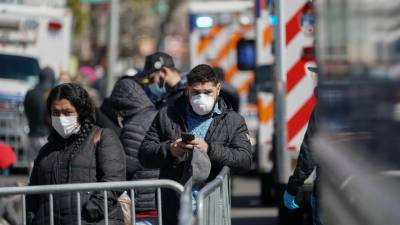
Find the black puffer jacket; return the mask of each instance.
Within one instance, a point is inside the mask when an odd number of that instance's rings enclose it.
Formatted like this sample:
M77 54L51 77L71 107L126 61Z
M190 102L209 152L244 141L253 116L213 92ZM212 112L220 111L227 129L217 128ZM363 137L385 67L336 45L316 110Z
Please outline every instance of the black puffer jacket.
M118 124L117 117L114 112L111 102L109 98L105 98L103 101L102 105L98 108L96 108L96 125L103 128L109 128L113 130L120 137L121 129Z
M170 143L181 137L181 133L186 130L186 114L187 100L184 95L173 104L164 108L160 111L146 135L139 152L139 158L141 163L145 166L151 168L160 168L160 178L175 180L184 184L186 180L182 179L185 162L179 161L172 156L169 147ZM205 140L209 146L208 155L211 162L211 171L208 180L213 179L220 171L224 166L228 166L235 172L245 172L251 168L252 157L251 146L249 139L248 130L244 120L240 115L228 107L222 99L219 99L219 103L222 114L215 116L208 130ZM175 192L163 188L162 195L163 224L167 224L172 225L177 224L177 213L179 209L179 200Z
M79 149L73 156L70 162L69 158L71 147L66 140L54 133L49 137L49 141L41 150L35 161L33 170L30 179L30 185L43 185L75 183L121 181L125 180L125 155L121 144L115 133L109 129L103 129L100 140L96 147L93 139L99 127L95 126L94 127ZM104 201L103 192L81 192L82 216L82 224L100 224L104 222ZM54 194L54 224L63 225L77 224L77 209L76 194L69 193ZM29 195L27 199L28 224L39 225L45 225L50 224L48 195ZM114 225L118 225L123 224L123 216L122 211L117 202L118 194L112 191L108 191L108 200L109 224Z
M305 135L302 143L300 148L300 152L297 160L297 164L292 176L289 179L287 186L287 192L292 195L296 196L298 192L300 187L304 184L305 180L309 177L315 168L317 173L316 179L314 183L314 193L316 196L318 192L317 189L319 177L319 171L318 166L315 159L315 156L311 148L312 139L316 132L317 126L318 124L317 107L315 107L311 115Z
M130 77L126 77L119 80L116 84L111 95L110 99L114 109L123 115L123 126L120 137L122 143L126 154L127 174L127 180L158 179L158 170L143 168L138 159L138 153L141 143L157 112L153 104L147 96L140 84ZM135 189L135 205L137 211L144 211L155 210L155 189Z

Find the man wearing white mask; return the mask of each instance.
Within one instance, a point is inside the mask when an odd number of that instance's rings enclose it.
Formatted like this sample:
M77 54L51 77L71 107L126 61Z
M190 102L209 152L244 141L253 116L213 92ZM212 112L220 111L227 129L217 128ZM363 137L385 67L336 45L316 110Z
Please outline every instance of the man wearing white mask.
M143 166L150 168L160 168L160 178L174 180L184 184L190 176L193 176L194 187L200 187L206 182L214 178L224 166L230 167L233 172L245 172L250 169L252 160L251 147L247 127L243 118L229 107L219 96L221 85L216 74L210 66L202 64L197 66L189 72L187 78L188 82L186 90L186 94L177 99L174 103L160 110L148 132L139 150L139 160ZM173 191L162 189L163 224L177 225L177 214L179 207L179 200Z

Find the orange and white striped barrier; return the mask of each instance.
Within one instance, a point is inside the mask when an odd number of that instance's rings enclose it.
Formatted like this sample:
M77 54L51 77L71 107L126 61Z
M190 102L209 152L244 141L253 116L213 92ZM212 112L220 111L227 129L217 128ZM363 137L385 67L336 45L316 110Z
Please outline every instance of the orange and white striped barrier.
M226 83L229 83L236 87L241 98L241 102L240 103L242 112L246 110L247 106L247 97L249 93L250 85L255 81L255 75L253 71L239 71L237 63L237 44L243 37L249 34L255 33L254 26L252 25L241 25L238 23L231 23L233 24L223 25L217 24L207 29L195 29L190 33L191 59L191 67L203 63L207 63L214 67L221 67L224 71L224 78ZM232 12L232 16L237 17L243 9L238 8L238 12Z
M274 101L272 93L263 92L259 92L258 95L258 102L257 100L259 122L258 127L258 131L257 138L259 142L258 145L258 155L257 159L258 161L257 165L259 170L267 173L272 171L273 165L273 159L271 155L273 144L272 146L274 128L273 123L274 123L273 119L274 115Z
M269 13L267 7L267 0L256 0L255 10L256 14L256 33L257 39L256 43L257 53L257 65L270 65L274 62L274 58L272 52L273 31L273 27L271 23L270 24Z

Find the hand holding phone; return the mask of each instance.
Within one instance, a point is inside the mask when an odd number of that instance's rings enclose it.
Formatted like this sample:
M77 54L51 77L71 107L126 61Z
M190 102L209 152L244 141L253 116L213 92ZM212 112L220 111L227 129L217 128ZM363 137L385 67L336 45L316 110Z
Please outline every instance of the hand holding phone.
M184 143L188 143L194 140L195 138L194 134L184 132L181 134L181 138Z
M194 140L195 140L195 136L193 134L187 133L183 132L185 133L182 133L181 138L176 140L172 143L170 145L170 150L173 156L177 158L183 157L186 153L187 151L192 150L193 150L194 147L195 146L188 143Z

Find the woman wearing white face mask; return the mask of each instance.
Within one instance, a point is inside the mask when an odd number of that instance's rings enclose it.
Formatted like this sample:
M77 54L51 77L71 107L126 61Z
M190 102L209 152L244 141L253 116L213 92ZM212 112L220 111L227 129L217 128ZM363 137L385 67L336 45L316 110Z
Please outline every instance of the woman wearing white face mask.
M48 139L48 143L41 149L34 163L29 185L44 185L74 183L120 181L125 180L125 155L118 137L111 129L103 129L94 125L94 106L86 91L77 84L69 83L59 85L52 89L47 100L47 109L51 117L53 130ZM71 193L54 194L54 223L64 225L77 224L77 206L76 197ZM99 193L81 193L82 210L82 224L93 224L104 223L103 195ZM50 224L48 197L44 196L27 196L28 224ZM110 191L107 196L112 203L108 205L109 219L109 224L123 224L123 216L121 208L116 202L118 196L116 192Z

